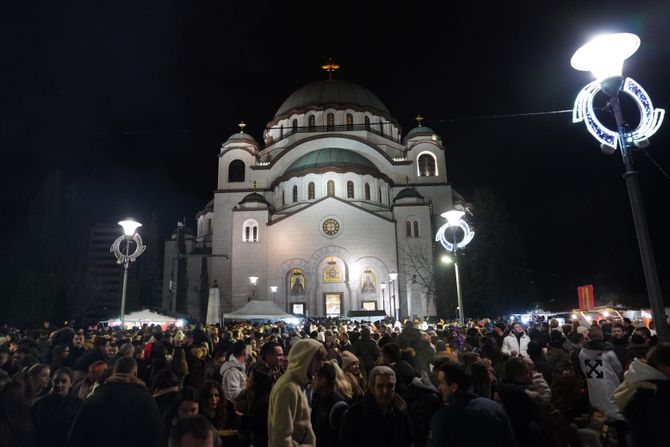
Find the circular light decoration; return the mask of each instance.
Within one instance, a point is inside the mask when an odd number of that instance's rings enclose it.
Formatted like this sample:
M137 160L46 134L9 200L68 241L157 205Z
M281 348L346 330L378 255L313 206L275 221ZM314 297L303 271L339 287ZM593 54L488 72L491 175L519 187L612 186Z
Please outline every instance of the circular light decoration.
M323 222L322 227L324 233L330 236L337 234L340 228L340 225L338 221L332 218L329 218Z
M573 110L573 123L585 122L588 131L601 143L616 149L618 145L618 132L606 127L599 121L594 112L593 101L596 94L602 89L600 80L596 80L588 84L581 90L576 99ZM635 143L648 139L657 132L660 127L665 113L664 109L654 109L651 100L645 90L637 82L630 78L625 78L622 91L630 96L638 106L640 113L640 122L636 129L626 135L627 143Z
M435 241L440 242L445 249L450 252L454 252L458 249L462 249L471 242L475 234L475 233L464 219L459 219L457 223L449 222L449 221L439 228L436 234ZM463 239L458 243L447 241L446 235L446 231L450 228L455 226L460 227L463 231L464 235ZM445 213L442 215L446 218Z

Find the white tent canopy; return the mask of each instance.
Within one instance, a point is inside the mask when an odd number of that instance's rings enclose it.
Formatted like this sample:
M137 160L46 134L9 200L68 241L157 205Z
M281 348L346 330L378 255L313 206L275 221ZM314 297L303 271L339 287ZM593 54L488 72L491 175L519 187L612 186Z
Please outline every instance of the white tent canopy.
M176 318L164 315L146 309L144 310L137 311L126 314L124 318L124 323L125 327L140 326L145 323L149 325L153 324L163 326L171 324L178 324L180 321ZM102 322L112 326L120 324L118 318Z
M274 303L270 301L249 301L246 305L234 312L224 314L224 319L243 320L254 320L273 321L295 319L296 317L285 312Z

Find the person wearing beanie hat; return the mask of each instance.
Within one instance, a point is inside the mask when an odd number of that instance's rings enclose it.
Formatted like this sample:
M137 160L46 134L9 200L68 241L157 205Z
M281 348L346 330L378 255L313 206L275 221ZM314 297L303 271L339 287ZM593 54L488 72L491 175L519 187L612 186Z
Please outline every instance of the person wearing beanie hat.
M360 363L358 358L355 355L348 351L345 351L341 353L342 363L342 367L343 371L348 372L354 372L352 371L348 371L348 369L353 363L357 364L354 366L359 367ZM356 374L357 372L353 373Z
M362 375L361 375L359 359L355 355L348 351L343 351L341 356L342 360L342 368L348 381L349 381L352 387L352 402L357 401L364 397L365 381Z

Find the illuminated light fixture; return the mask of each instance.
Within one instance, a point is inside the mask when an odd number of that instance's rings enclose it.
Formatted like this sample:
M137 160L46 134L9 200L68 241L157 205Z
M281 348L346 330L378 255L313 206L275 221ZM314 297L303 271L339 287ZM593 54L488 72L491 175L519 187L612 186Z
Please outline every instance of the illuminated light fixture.
M630 78L626 78L621 91L629 95L637 105L640 113L640 121L636 129L626 134L626 143L637 144L648 139L656 133L661 126L665 113L664 109L654 108L650 98L640 84ZM617 149L619 144L619 132L605 127L595 115L593 101L596 94L602 90L602 82L598 80L590 83L581 90L576 99L573 110L573 123L578 123L584 121L588 131L601 143Z
M392 273L394 272L390 273L389 272L389 277L391 281L395 281L397 279L398 275L398 273Z
M572 314L571 317L572 320L574 320L578 319L578 316L576 314Z
M436 234L435 241L440 242L445 249L450 252L454 252L458 249L462 249L470 243L474 237L475 233L466 221L462 219L464 212L457 210L452 210L441 214L448 222L439 228ZM463 239L457 243L450 242L446 237L446 231L452 227L460 227L464 233Z
M272 286L270 287L272 294L273 292L273 294L277 292L278 288L277 286Z
M449 264L453 263L453 259L450 257L446 255L443 255L441 258L441 262L445 264Z
M254 276L250 276L249 279L252 285L256 285L259 278L260 277Z
M615 34L606 34L597 36L581 47L575 52L571 59L571 66L576 69L582 71L591 71L597 80L601 81L610 77L617 76L621 76L624 61L635 53L640 45L640 38L634 34L628 33L617 33Z
M125 236L130 237L134 236L136 232L137 228L141 227L142 224L130 218L127 219L119 222L118 223L122 228Z
M604 311L603 314L604 317L609 317L610 315L611 314L607 311Z

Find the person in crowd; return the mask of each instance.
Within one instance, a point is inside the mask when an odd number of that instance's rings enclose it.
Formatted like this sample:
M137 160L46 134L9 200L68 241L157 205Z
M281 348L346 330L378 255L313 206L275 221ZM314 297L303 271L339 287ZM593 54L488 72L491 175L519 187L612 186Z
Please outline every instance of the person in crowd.
M47 394L49 386L51 369L48 365L41 363L36 363L30 367L27 371L25 379L25 386L26 398L30 406L38 398Z
M668 442L667 430L661 429L669 426L670 420L667 404L670 400L670 343L662 343L652 348L647 355L646 363L637 358L632 361L623 382L615 391L613 396L616 404L624 415L630 426L634 447L640 446L657 447L666 446Z
M534 369L543 376L545 381L549 384L551 384L554 376L560 372L553 364L548 361L544 354L542 345L536 341L531 341L528 345L527 351L528 355L534 366Z
M109 340L101 336L95 338L93 349L85 352L79 358L74 365L74 369L80 371L88 371L88 367L96 361L103 361L107 364L108 356Z
M430 335L423 333L415 342L414 348L415 352L413 364L414 368L420 373L424 372L428 375L431 371L431 362L435 354L435 350L431 343Z
M248 411L247 424L251 439L251 444L255 447L267 447L269 442L268 437L268 411L271 391L274 384L273 376L265 369L260 368L258 369L252 369L247 382Z
M490 368L483 362L488 359L481 359L483 360L473 364L470 369L470 373L472 381L472 392L480 397L484 397L489 399L493 399L493 388L495 385L495 376L492 377Z
M135 360L131 357L125 357L117 361L112 375L88 398L84 401L68 435L68 447L108 446L147 447L160 446L164 440L164 426L157 405L146 386L136 377L137 369Z
M345 398L336 391L335 380L336 382L336 366L332 363L326 362L317 372L314 378L313 387L313 396L311 408L311 422L316 438L316 447L337 447L338 432L331 422L331 414L335 405L339 402L345 402Z
M353 343L351 352L359 359L367 377L369 373L373 367L375 367L379 354L379 348L375 342L371 337L369 328L363 327L360 332L360 337Z
M549 346L546 355L546 361L552 365L557 371L564 371L570 369L571 365L570 358L570 353L566 348L566 338L560 330L555 329L550 331L549 336Z
M221 368L222 385L225 398L233 403L245 388L246 378L246 367L247 353L246 344L242 341L237 341L232 346L230 356Z
M247 444L245 440L240 433L241 426L241 422L237 416L232 402L224 398L222 387L217 382L211 381L207 381L203 385L200 391L200 413L207 418L212 425L218 432L225 446L233 445L235 446Z
M194 415L181 418L175 424L172 428L170 433L168 447L215 447L217 438L216 430L212 426L210 422L204 417L200 415Z
M628 348L628 357L631 361L636 358L645 359L648 353L651 348L652 337L650 331L646 328L635 328L630 336Z
M341 353L342 365L342 369L347 379L350 383L352 391L351 401L354 402L364 398L364 391L366 387L364 378L361 373L359 360L355 355L348 351L344 351Z
M251 370L260 368L265 370L273 379L273 382L276 382L283 372L284 358L284 352L282 347L278 342L268 341L261 346L260 355L256 363L252 366Z
M72 366L72 363L70 361L70 346L65 344L59 344L54 346L52 350L52 359L49 363L50 367L54 370L61 369L59 368Z
M472 380L464 365L449 361L445 361L439 368L437 373L438 385L443 400L449 404L443 407L436 412L431 420L428 447L435 447L457 445L471 445L474 433L478 439L486 439L486 445L495 445L507 447L515 447L517 443L508 416L500 405L492 400L477 396L470 391Z
M401 352L399 346L394 343L387 343L382 349L382 364L393 369L396 375L395 391L402 397L404 397L406 389L415 377L420 377L420 374L405 360L401 359Z
M85 344L85 335L82 329L73 334L72 344L70 348L70 359L71 365L74 365L79 359L86 351L84 344Z
M315 445L315 437L311 423L308 399L304 390L307 384L312 381L313 376L323 365L327 357L327 352L320 342L312 339L303 339L295 343L289 352L287 371L279 379L273 388L270 396L268 420L269 447L289 447L302 444Z
M74 384L72 392L78 396L82 400L89 396L92 392L96 384L99 383L101 377L107 366L106 362L100 360L89 365L87 374L84 376L79 372L81 379Z
M4 370L10 377L14 375L17 371L16 366L12 364L12 362L9 349L5 346L0 346L0 369Z
M171 427L181 418L196 415L200 413L200 400L198 391L191 387L182 387L177 393L175 400L172 405L166 419L164 421L167 431L171 430Z
M521 323L517 322L513 324L512 329L508 335L504 338L502 348L502 353L508 356L514 357L519 356L527 356L527 349L530 338L526 333Z
M628 353L628 347L629 341L623 324L619 323L612 324L611 330L613 349L618 359L624 370L627 370L629 362Z
M492 327L492 333L491 335L499 349L503 348L502 347L505 336L506 325L502 322L496 322Z
M74 373L70 368L64 367L54 373L51 390L49 394L37 399L30 410L34 428L35 444L41 446L64 447L66 442L68 432L83 401L75 395L70 394Z
M612 395L616 388L620 385L623 372L623 368L612 348L611 344L604 341L604 335L601 328L592 326L589 330L589 340L580 351L579 358L579 364L587 382L589 401L592 407L606 415L609 421L615 425L619 444L625 447L626 431L625 419L614 402Z
M442 402L439 391L435 386L427 372L421 372L421 376L414 378L410 384L406 387L405 394L405 399L411 422L412 439L415 447L422 447L426 445L430 429L430 422L433 416L442 406Z
M9 380L0 386L0 446L15 447L32 447L33 443L33 428L30 415L30 407L25 395L24 387L23 383L18 380Z
M157 372L151 384L151 391L160 413L162 420L166 420L171 409L177 397L178 392L180 388L180 379L170 370L164 369Z
M340 447L352 447L377 445L393 447L408 446L412 445L412 436L410 419L405 402L395 391L396 377L394 370L387 366L379 366L372 369L369 376L368 391L366 397L353 405L344 415L341 420L338 443Z

